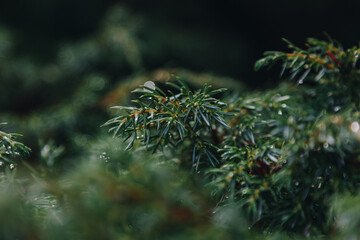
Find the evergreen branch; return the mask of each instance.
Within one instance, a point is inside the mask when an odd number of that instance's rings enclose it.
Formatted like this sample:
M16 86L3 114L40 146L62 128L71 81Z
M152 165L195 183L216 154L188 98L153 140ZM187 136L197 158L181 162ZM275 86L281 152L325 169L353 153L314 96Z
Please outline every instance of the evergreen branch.
M180 85L171 82L169 85L180 91L175 95L170 92L172 96L168 96L163 90L157 87L152 83L146 84L153 87L142 86L144 87L133 91L142 93L136 102L139 107L126 107L118 106L114 107L128 113L109 120L103 125L116 125L108 131L113 131L115 137L121 137L126 140L132 137L126 149L131 149L138 138L148 148L154 152L159 148L175 146L179 143L189 140L194 145L193 156L193 162L197 169L200 163L200 159L206 158L212 167L219 163L216 157L216 146L212 144L208 136L208 132L212 131L213 126L230 128L222 117L227 114L221 111L227 105L212 96L225 91L225 89L211 90L211 86L207 85L203 88L197 91L191 91L184 81L177 77L174 78Z
M16 164L16 158L23 158L28 156L31 150L21 142L15 141L16 136L19 136L19 134L11 133L6 133L2 131L0 131L0 167L2 168L5 166L9 167L11 170L15 168ZM4 124L6 123L1 123Z

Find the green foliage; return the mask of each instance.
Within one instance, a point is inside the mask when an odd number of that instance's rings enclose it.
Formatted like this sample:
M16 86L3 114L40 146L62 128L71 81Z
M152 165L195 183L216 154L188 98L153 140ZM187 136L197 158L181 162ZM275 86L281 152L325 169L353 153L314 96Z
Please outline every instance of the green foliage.
M127 150L131 147L141 133L140 141L148 148L155 152L158 147L178 147L180 142L184 145L181 149L189 147L182 139L190 139L194 166L198 170L201 154L201 145L197 139L204 138L211 143L211 150L217 150L217 154L207 149L203 150L209 161L216 159L217 164L212 164L213 168L208 169L204 166L207 185L220 206L235 202L241 209L252 227L271 231L284 231L301 233L307 236L317 234L328 234L331 230L334 220L330 202L334 194L345 192L357 193L360 180L358 174L360 170L359 147L360 135L357 88L358 71L356 64L358 52L357 47L344 51L339 44L309 39L308 50L303 50L288 42L294 53L271 52L265 53L266 57L256 62L255 69L283 61L283 71L289 68L292 78L301 73L297 89L291 85L283 85L273 91L229 99L228 109L221 109L223 104L212 98L202 97L211 101L205 103L193 101L197 97L208 93L207 87L194 93L179 79L181 86L170 84L181 92L168 97L160 87L153 85L137 91L144 94L136 101L140 107L116 107L128 110L127 114L112 119L105 125L114 124L110 131L126 140L131 137ZM217 118L224 112L229 115L229 123ZM216 133L217 141L210 141L209 130ZM210 118L219 124L211 124Z
M238 227L238 223L244 221L235 206L230 206L218 208L215 214L212 214L214 203L203 188L202 184L174 162L166 163L162 157L158 155L150 156L146 154L125 152L119 148L120 142L107 137L102 137L91 145L88 151L84 154L82 163L59 179L42 179L34 176L18 181L12 176L1 180L0 185L1 190L0 213L1 230L0 237L4 240L17 238L26 239L174 239L235 239L239 237L246 237L250 235L245 223ZM99 150L108 151L99 155ZM252 234L253 239L257 238L258 234Z
M338 43L309 39L306 51L289 43L293 53L269 52L255 64L256 69L283 63L283 73L290 71L290 79L300 76L296 85L292 81L262 92L249 92L240 87L226 92L222 89L214 90L208 85L195 90L200 78L215 81L208 76L195 77L190 73L183 79L196 79L187 83L179 77L171 77L168 71L161 70L154 82L147 81L149 74L132 76L133 83L127 82L102 98L98 90L105 84L100 75L94 74L85 77L84 84L76 90L65 106L49 114L46 110L28 117L30 129L40 131L28 137L39 140L39 165L29 166L32 174L24 174L20 171L5 171L0 174L0 239L240 239L279 239L309 237L324 237L328 239L357 238L360 216L358 212L360 177L360 122L358 86L359 73L357 64L358 48L344 50ZM120 113L105 123L114 138L93 130L91 136L84 130L93 126L85 113L91 112L93 119L103 120L99 108L120 102L124 105L134 85L142 85L132 93L136 100L127 106L114 106ZM15 140L16 134L0 133L1 158L12 169L18 158L27 156L30 149ZM47 135L48 129L63 133L69 141L58 142ZM139 67L134 59L135 55L131 57L134 68ZM117 28L109 28L111 36ZM60 160L64 169L59 171ZM109 19L116 22L122 19ZM77 67L73 62L70 67Z
M2 131L0 131L0 167L2 171L5 167L10 169L11 170L15 168L17 158L22 158L28 156L30 152L30 148L26 147L23 143L16 141L15 142L15 137L20 135L19 134L11 133L6 133Z
M105 125L116 125L108 131L114 131L114 136L121 136L125 141L130 138L130 141L126 149L130 149L133 145L136 139L140 139L143 145L154 152L160 147L168 146L175 147L186 140L190 140L193 146L192 159L194 165L195 163L198 170L200 159L205 158L214 166L219 163L215 153L217 147L211 141L212 136L211 133L214 129L222 130L218 127L229 128L222 117L229 114L222 112L222 108L227 104L221 102L211 96L221 93L225 89L214 90L210 90L210 86L205 86L204 88L194 92L179 78L175 77L180 85L175 84L171 82L166 82L172 87L180 92L176 94L169 90L169 96L152 82L146 82L142 89L138 89L133 92L143 93L136 102L139 107L127 107L117 106L112 108L123 110L127 110L127 114L109 120Z
M329 107L337 107L332 105L341 103L346 104L354 103L358 108L360 103L359 86L359 78L358 59L360 55L360 47L354 47L350 49L344 50L342 46L338 43L329 38L329 42L318 40L313 38L309 38L306 45L308 49L304 50L296 46L287 40L285 40L288 44L290 49L294 51L290 53L279 52L277 51L265 52L265 57L257 61L255 65L255 70L258 70L266 66L270 67L279 62L283 63L281 75L287 70L290 72L290 79L297 79L298 84L303 84L305 80L316 84L317 93L329 95L326 103L330 105ZM342 101L348 101L345 103Z
M219 151L222 155L222 164L220 168L207 170L210 180L209 185L217 194L219 200L222 204L226 204L229 200L237 202L252 222L256 222L273 207L272 205L276 200L276 191L273 187L271 176L280 170L286 161L283 156L284 145L286 142L282 136L283 130L279 124L278 121L288 118L294 110L286 104L289 102L289 96L273 92L269 92L265 96L259 97L241 98L237 99L235 103L230 104L230 108L234 116L230 122L231 129L227 133Z
M360 200L359 196L352 196L349 194L345 194L343 195L339 195L334 198L333 205L336 217L336 226L339 231L339 235L341 239L357 239L360 235L360 227L359 200Z

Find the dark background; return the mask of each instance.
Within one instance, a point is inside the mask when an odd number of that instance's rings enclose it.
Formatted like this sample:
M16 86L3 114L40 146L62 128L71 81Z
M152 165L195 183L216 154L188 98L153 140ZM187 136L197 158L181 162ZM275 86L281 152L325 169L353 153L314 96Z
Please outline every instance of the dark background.
M52 59L60 44L86 38L98 30L100 21L108 10L115 4L119 3L128 8L131 12L144 18L146 22L146 30L143 37L145 41L158 42L158 54L153 54L144 58L145 68L149 70L168 65L184 67L196 71L208 71L234 77L246 81L253 86L263 83L269 84L264 73L253 73L253 62L262 56L263 52L267 50L284 50L286 46L280 39L284 37L299 45L303 43L307 37L315 37L324 38L323 32L325 31L348 47L357 44L360 37L360 32L358 27L359 5L358 1L314 0L284 0L270 1L266 0L248 1L194 1L190 0L176 1L157 0L153 1L131 0L118 2L114 1L94 0L55 0L49 1L41 0L23 1L3 1L0 5L0 23L9 28L17 35L17 54L29 54L35 61L45 62ZM196 46L200 43L201 47Z

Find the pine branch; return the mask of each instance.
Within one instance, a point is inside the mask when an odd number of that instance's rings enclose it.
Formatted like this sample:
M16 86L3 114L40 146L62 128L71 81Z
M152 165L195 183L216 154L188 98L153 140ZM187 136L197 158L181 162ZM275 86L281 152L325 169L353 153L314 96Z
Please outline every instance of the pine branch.
M142 95L135 102L138 106L132 107L117 106L112 108L123 110L127 113L111 119L103 126L112 125L109 131L113 132L114 137L121 137L125 141L129 139L127 150L133 147L134 143L138 140L150 150L155 153L159 148L177 146L185 141L190 141L193 146L192 160L197 170L201 160L205 158L214 167L220 162L216 156L218 147L212 143L209 134L214 128L228 128L228 124L225 122L224 117L231 114L222 111L226 104L211 96L224 92L224 89L211 90L211 86L208 85L201 89L196 91L191 91L185 82L179 78L175 77L177 84L168 81L169 86L178 91L175 95L170 89L166 93L152 82L145 83L143 87L133 91Z
M6 133L2 131L0 131L0 167L2 168L7 167L11 169L11 170L15 168L16 164L16 159L21 158L27 157L29 154L31 150L22 143L17 141L15 141L16 136L21 136L20 134L12 133ZM7 124L5 123L0 123L3 124Z

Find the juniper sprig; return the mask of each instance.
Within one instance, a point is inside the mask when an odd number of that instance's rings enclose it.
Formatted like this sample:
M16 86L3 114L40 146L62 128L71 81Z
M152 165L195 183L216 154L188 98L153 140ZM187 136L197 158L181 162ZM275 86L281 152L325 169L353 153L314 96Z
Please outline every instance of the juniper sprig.
M124 111L127 113L111 119L103 125L113 125L108 131L112 131L114 136L121 137L126 141L130 139L126 149L130 149L136 140L140 140L141 143L154 152L166 146L171 147L176 147L185 141L190 141L192 145L192 160L197 170L201 159L207 159L212 166L216 166L219 162L217 155L218 146L215 145L212 140L213 130L220 128L224 129L228 128L228 124L224 121L224 116L232 115L222 110L227 105L212 96L221 93L226 89L211 90L211 86L207 85L201 89L192 92L184 81L177 77L175 77L178 84L171 82L167 83L176 93L169 89L166 93L152 82L148 82L142 87L133 92L141 93L140 97L134 101L137 106L130 107L118 106L112 107Z

